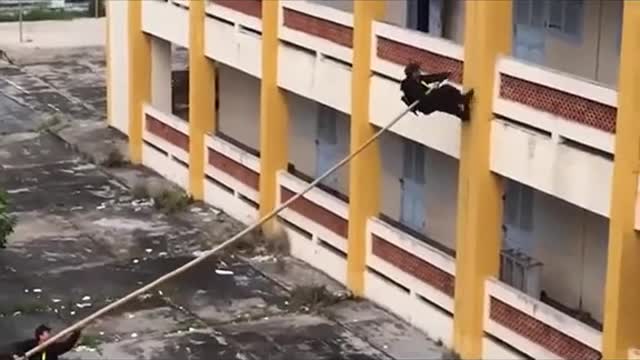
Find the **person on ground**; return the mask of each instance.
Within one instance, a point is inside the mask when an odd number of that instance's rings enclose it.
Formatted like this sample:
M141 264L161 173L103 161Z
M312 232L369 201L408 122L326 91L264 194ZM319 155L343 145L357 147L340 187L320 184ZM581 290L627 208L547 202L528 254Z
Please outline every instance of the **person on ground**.
M60 356L72 350L81 336L81 331L79 330L70 334L64 339L53 343L44 350L31 356L28 360L58 360ZM33 339L26 340L16 343L15 347L14 356L21 358L29 351L32 349L48 340L51 336L52 329L45 325L40 325L35 330Z
M431 74L422 74L419 64L412 62L405 67L405 78L401 84L401 91L403 92L402 101L409 106L416 101L420 102L413 110L414 114L421 113L428 115L436 111L439 111L453 115L459 118L463 121L468 121L470 117L470 105L474 94L473 89L463 93L456 88L445 83L452 73L448 72Z

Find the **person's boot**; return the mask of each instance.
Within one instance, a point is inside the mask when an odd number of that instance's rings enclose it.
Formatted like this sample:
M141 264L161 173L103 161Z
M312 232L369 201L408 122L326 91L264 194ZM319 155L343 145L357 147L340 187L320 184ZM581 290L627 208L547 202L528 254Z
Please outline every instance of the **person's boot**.
M463 110L461 118L462 121L468 121L470 120L471 110L471 103L473 99L474 91L475 90L471 89L464 94L463 95Z

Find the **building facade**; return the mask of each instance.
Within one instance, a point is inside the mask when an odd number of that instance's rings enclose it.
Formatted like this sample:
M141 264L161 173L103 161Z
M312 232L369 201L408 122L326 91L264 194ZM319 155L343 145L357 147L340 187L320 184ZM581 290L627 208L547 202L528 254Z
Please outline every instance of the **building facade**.
M440 112L427 116L407 115L369 148L278 216L291 239L292 253L350 288L355 294L369 298L454 348L465 358L628 358L640 344L640 293L633 277L640 266L640 218L636 215L640 137L640 73L635 68L640 51L640 2L616 0L515 0L493 1L435 0L148 0L144 1L108 1L108 118L111 125L128 135L131 161L148 166L203 200L250 224L294 195L404 110L398 87L408 61L418 60L426 72L451 71L451 82L477 91L471 122L467 124ZM175 56L179 47L188 53L188 71L181 87L176 85Z

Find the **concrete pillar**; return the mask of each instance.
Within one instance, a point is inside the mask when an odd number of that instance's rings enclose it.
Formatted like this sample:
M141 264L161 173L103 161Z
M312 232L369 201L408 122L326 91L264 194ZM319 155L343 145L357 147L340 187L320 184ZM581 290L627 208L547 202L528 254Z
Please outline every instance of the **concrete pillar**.
M129 122L128 125L129 149L129 154L131 162L135 164L142 164L143 134L143 105L150 100L151 84L151 52L150 39L142 30L142 1L128 1L128 49L129 54L128 69Z
M496 59L499 54L509 54L511 49L512 0L494 1L465 1L464 87L476 89L470 122L462 124L458 195L456 276L454 310L454 348L465 359L482 359L482 348L485 282L488 277L499 275L499 257L502 241L502 180L490 171L491 124L493 119L493 91Z
M369 217L378 215L380 203L381 160L378 142L375 142L349 162L349 211L347 285L356 296L364 295L364 284L366 265L366 224ZM375 134L376 130L369 122L372 34L372 21L384 18L385 4L384 0L354 1L354 21L351 111L351 132L350 151L353 152Z
M213 62L206 57L204 52L205 44L205 11L206 1L191 1L189 11L189 141L189 192L195 200L202 200L204 196L205 166L206 156L204 145L205 134L215 129L216 120L215 103L216 96L215 91L215 70Z
M287 168L288 160L288 114L286 100L284 95L277 85L278 73L278 56L279 42L278 33L280 0L270 0L262 2L262 72L260 108L260 160L261 164L259 185L260 191L260 215L264 216L275 208L277 196L277 171ZM263 229L268 232L273 231L275 222L269 222Z
M615 151L610 213L609 244L605 293L603 341L603 359L629 359L629 349L640 346L640 288L637 278L640 267L640 237L635 227L638 186L638 178L640 166L640 123L637 118L640 113L640 73L637 68L640 56L640 2L626 0L624 5L623 28L619 71L618 104L615 145Z

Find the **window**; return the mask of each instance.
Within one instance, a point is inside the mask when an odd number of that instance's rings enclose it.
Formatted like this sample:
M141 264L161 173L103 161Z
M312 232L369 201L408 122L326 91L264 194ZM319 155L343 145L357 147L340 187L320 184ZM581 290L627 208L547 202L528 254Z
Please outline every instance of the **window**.
M535 28L544 28L545 4L543 0L516 0L514 8L515 10L515 19L514 23L518 25L522 25Z
M508 181L505 198L505 221L508 226L514 227L524 231L531 231L533 226L533 189L527 186L514 181Z
M403 162L402 192L401 203L400 222L415 231L420 232L424 230L426 221L425 208L425 150L422 145L408 140L404 140Z
M336 145L338 141L337 136L337 114L335 110L330 108L319 104L318 126L317 133L318 133L318 137L322 143L330 145Z
M531 28L548 29L555 33L579 39L582 35L582 31L584 11L584 0L516 0L514 4L514 24L520 26L525 26Z
M546 27L553 31L570 37L579 38L582 36L582 31L584 12L584 0L546 0L547 14Z
M421 144L416 143L408 140L404 144L404 156L403 177L406 179L410 179L419 184L425 184L425 154Z

